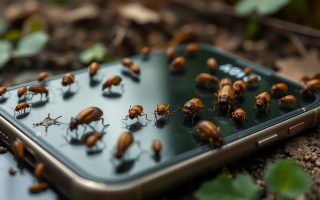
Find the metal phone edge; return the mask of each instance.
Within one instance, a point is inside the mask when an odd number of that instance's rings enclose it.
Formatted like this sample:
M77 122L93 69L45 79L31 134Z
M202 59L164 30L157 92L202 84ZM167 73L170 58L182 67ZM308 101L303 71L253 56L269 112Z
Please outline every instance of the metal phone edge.
M0 117L1 132L11 133L7 136L11 142L17 138L23 142L36 159L36 161L45 163L47 169L46 178L56 186L63 194L72 199L86 199L90 198L103 199L112 198L141 199L145 197L151 197L170 188L178 183L210 170L216 169L226 163L259 149L257 143L260 139L265 138L275 133L278 134L277 140L270 143L271 144L278 141L292 136L288 132L289 128L301 122L305 122L304 129L310 128L316 125L320 117L320 108L318 107L280 123L233 142L225 145L220 148L211 150L207 152L176 164L162 169L150 174L127 183L117 184L109 184L91 181L76 174L68 168L62 163L38 145L30 138L21 132L1 116Z

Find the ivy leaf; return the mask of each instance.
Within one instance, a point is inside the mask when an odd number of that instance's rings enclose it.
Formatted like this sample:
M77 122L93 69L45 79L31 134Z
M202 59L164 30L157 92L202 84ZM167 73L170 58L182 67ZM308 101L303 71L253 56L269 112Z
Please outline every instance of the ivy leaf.
M243 174L238 174L236 178L233 180L225 174L222 174L212 181L205 182L201 187L195 194L195 197L200 200L210 200L214 199L225 200L253 200L258 199L258 193L259 189L254 183L252 179L249 175Z
M1 68L10 60L10 56L12 47L11 43L8 43L10 42L4 40L0 40L0 68Z
M18 42L17 48L13 53L15 57L28 57L33 56L41 52L47 43L49 39L49 36L44 32L36 32L34 33L33 33L24 37L20 40Z
M275 163L271 165L267 166L266 173L264 178L266 182L267 189L272 192L274 192L283 197L291 198L295 198L309 191L311 187L312 182L310 176L303 168L303 167L292 160L280 160Z
M96 43L89 48L80 53L80 61L87 64L93 61L103 61L104 58L107 52L107 50L104 45L100 43Z
M243 16L245 16L250 14L255 11L260 14L263 15L269 15L273 14L277 12L282 8L287 5L290 1L291 0L242 0L238 2L235 7L235 11L238 15Z

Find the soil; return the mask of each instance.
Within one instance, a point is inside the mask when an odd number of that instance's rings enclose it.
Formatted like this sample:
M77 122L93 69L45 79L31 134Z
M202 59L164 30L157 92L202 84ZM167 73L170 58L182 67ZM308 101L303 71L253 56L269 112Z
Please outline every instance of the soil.
M114 59L137 54L143 46L149 46L155 51L163 49L169 46L189 42L199 42L211 44L216 47L243 57L277 71L281 70L276 63L283 58L302 57L312 48L319 52L319 39L296 35L290 32L280 31L269 26L261 25L259 33L252 37L248 37L248 32L247 28L248 20L221 14L215 17L200 13L196 9L191 10L174 1L154 0L152 4L145 0L135 1L145 5L141 8L134 5L132 1L111 1L96 0L88 2L84 1L53 1L25 1L16 4L5 0L0 3L0 11L10 24L10 29L24 30L26 21L32 17L42 22L45 31L50 35L50 42L40 54L31 58L22 60L12 59L1 71L2 75L0 79L0 83L7 86L35 79L40 71L48 71L52 74L57 74L63 72L86 67L79 59L79 53L93 44L97 42L103 43L108 49L108 59ZM320 127L306 130L303 134L248 156L213 172L184 184L168 193L161 195L158 199L194 199L193 192L205 181L213 178L222 171L228 171L232 174L240 171L244 171L252 175L260 185L264 188L262 180L264 170L266 165L280 158L289 158L297 160L309 172L313 179L312 191L305 195L305 199L320 199ZM262 192L261 199L274 199L272 194ZM128 13L127 6L134 6L135 15ZM51 2L71 2L62 4L56 4ZM291 67L280 65L281 68Z

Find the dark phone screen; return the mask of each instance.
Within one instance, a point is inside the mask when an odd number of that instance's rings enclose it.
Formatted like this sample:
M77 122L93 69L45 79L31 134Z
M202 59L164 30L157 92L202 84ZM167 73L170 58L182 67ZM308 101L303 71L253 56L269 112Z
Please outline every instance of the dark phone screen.
M249 134L270 125L281 121L279 117L289 117L303 111L310 109L316 97L302 98L300 94L301 88L295 84L282 79L269 73L262 73L258 68L254 73L260 76L261 80L256 87L248 89L242 100L234 100L234 108L241 107L247 112L247 120L241 125L234 123L230 116L217 110L213 112L215 96L218 85L210 89L197 88L194 79L201 72L210 72L205 63L209 57L215 57L221 68L215 74L218 78L229 77L234 81L245 77L241 70L248 65L237 64L239 60L227 56L203 45L197 55L191 57L186 55L184 46L177 48L177 55L185 56L187 63L185 73L173 74L169 70L167 58L164 53L151 54L147 60L138 56L133 58L135 63L141 67L141 74L137 77L132 77L124 67L118 62L106 65L100 70L96 77L97 82L91 84L86 70L76 74L76 83L72 85L70 89L61 86L61 78L52 79L45 84L50 93L47 98L36 95L28 101L32 108L22 115L13 116L13 108L18 104L17 88L10 90L1 104L4 116L17 120L20 129L64 163L81 176L92 179L109 183L123 181L143 175L160 168L209 150L210 148L206 141L201 139L193 128L196 122L200 120L209 120L220 127L226 143L233 141L236 135L245 132ZM103 117L110 126L104 130L105 133L103 137L92 150L88 151L82 140L93 131L88 127L84 133L84 127L79 126L78 135L74 131L67 134L68 125L71 118L76 116L79 112L90 106L96 106L103 110ZM270 90L271 86L278 82L286 82L290 88L288 93L297 97L298 101L297 105L294 109L280 108L276 97L271 99L271 110L269 115L257 112L255 108L255 96L261 92ZM128 150L122 159L114 158L115 149L120 134L128 130L132 132L135 142ZM194 97L201 99L205 106L193 122L180 111L185 102ZM146 114L151 121L147 121L144 117L140 117L138 122L134 120L122 120L128 113L129 105L142 105ZM153 111L158 103L168 103L173 114L166 120L155 121ZM111 93L101 91L102 84L110 75L118 75L122 77L123 91L120 86L112 88ZM58 120L62 124L49 126L46 132L45 126L34 126L49 115L53 118L61 116ZM163 147L159 158L154 157L151 148L152 140L161 140ZM94 122L90 124L99 132L102 128L101 122Z

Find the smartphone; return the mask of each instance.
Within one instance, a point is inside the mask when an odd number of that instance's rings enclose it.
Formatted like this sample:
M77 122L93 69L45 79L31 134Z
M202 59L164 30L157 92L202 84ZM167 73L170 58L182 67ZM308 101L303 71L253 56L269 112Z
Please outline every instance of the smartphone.
M302 85L283 78L270 70L203 44L198 44L199 50L193 55L187 54L185 44L175 48L177 56L183 56L186 60L185 70L175 73L170 70L170 62L164 52L154 52L147 56L135 56L131 58L140 68L140 75L132 75L119 61L103 65L94 78L90 80L87 69L73 72L76 81L69 86L62 87L62 76L55 76L42 83L48 89L48 95L27 95L25 100L31 107L17 114L14 110L20 100L17 96L17 90L23 86L28 87L38 83L36 81L10 88L1 100L0 123L1 139L10 146L18 139L25 145L25 161L32 165L41 162L46 166L45 177L55 188L68 198L77 199L132 199L149 198L165 191L174 186L240 157L283 139L288 138L308 128L315 126L320 116L320 101L319 94L301 95ZM210 73L220 79L227 77L233 81L248 79L248 75L242 71L248 67L254 69L250 76L258 77L258 82L247 89L241 99L232 100L232 108L243 108L248 116L241 124L234 122L230 113L220 112L218 108L214 108L218 84L208 88L198 88L194 78L201 73ZM279 107L279 98L273 95L270 101L270 113L262 113L255 108L255 97L262 92L270 92L272 85L281 82L288 86L288 94L294 95L298 100L294 107ZM110 124L104 128L100 121L81 126L76 130L69 131L70 120L89 107L99 107L103 113L104 124ZM195 128L197 123L202 120L209 120L219 127L225 143L219 147L213 145L201 138ZM123 131L131 131L134 141L121 159L115 157L118 139ZM200 98L205 105L192 120L180 110L190 98ZM141 105L145 115L133 120L124 120L130 106ZM110 90L102 91L102 83L112 75L119 75L122 80L121 85L113 86ZM166 119L154 117L155 106L161 103L167 103L171 112ZM103 137L90 150L86 147L85 140L95 130L103 132ZM208 58L215 58L220 68L215 72L210 71L206 64ZM162 141L162 149L159 156L155 156L151 147L154 140ZM53 124L47 127L43 126L48 114Z

